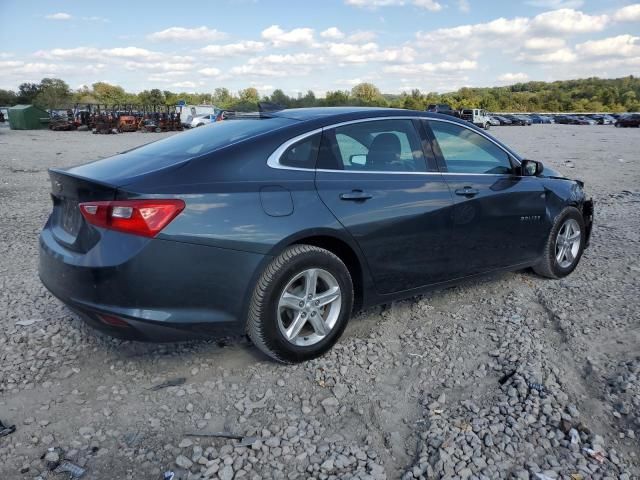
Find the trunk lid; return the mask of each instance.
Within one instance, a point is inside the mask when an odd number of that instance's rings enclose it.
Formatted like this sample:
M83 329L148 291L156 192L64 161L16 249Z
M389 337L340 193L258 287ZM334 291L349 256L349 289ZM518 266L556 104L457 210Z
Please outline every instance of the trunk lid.
M78 206L80 202L106 200L115 200L116 190L115 186L92 180L75 176L63 170L55 169L50 169L49 174L51 182L51 195L53 203L53 210L49 222L52 233L57 242L68 249L83 253L87 251L99 241L99 234L94 228L90 228L85 221Z

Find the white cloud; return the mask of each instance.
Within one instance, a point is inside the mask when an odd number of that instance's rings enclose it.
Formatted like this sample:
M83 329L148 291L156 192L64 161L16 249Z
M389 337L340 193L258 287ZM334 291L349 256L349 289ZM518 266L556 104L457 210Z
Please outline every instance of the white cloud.
M210 29L204 25L199 27L192 28L178 27L171 27L164 30L152 33L146 37L149 39L155 41L213 41L222 39L226 37L226 33L214 29Z
M201 52L214 57L224 57L233 56L256 53L265 49L265 45L263 42L255 41L240 41L242 42L218 45L209 45L201 49Z
M171 61L153 62L150 63L146 62L126 61L124 65L125 69L132 71L140 70L153 71L162 71L166 72L173 71L188 71L194 69L194 64L187 62L169 62Z
M459 11L463 13L469 13L471 9L470 4L468 0L458 0L457 4L458 8Z
M418 7L424 8L430 11L437 12L441 10L443 8L441 4L434 0L413 0L413 4Z
M531 50L556 50L565 47L566 42L563 38L555 37L532 37L525 40L524 44L524 48Z
M468 60L463 60L459 62L453 62L445 61L437 63L428 63L404 65L394 65L385 67L384 71L388 73L395 73L410 76L421 75L425 73L442 73L453 72L477 69L478 65L476 61Z
M567 8L542 13L533 18L531 22L532 29L555 32L566 33L585 33L601 31L607 26L610 18L606 15L589 15L579 11Z
M299 66L289 69L277 65L275 66L268 66L253 64L248 64L239 66L231 68L230 73L233 75L242 75L260 77L280 77L301 76L308 75L311 71L310 67Z
M518 57L518 60L533 63L559 64L576 62L577 56L570 48L563 48L552 52L537 54L524 54Z
M172 87L181 88L195 88L199 85L192 81L182 81L184 82L179 82L172 84Z
M524 73L506 73L499 76L498 80L502 82L511 83L523 82L527 80L528 80L528 75Z
M333 57L340 63L349 63L360 64L374 62L385 62L402 63L414 61L416 53L413 48L406 46L395 48L380 49L379 45L373 42L363 43L364 44L342 42L344 43L329 43L323 46L328 54Z
M200 74L206 77L216 77L220 75L221 74L221 70L217 68L213 67L208 67L197 70Z
M442 10L442 5L434 0L412 0L408 1L402 0L346 0L346 4L358 7L375 9L379 7L398 6L403 6L407 4L411 4L421 8L436 12Z
M271 42L274 47L277 47L293 45L311 45L314 39L313 36L314 31L310 28L295 28L287 32L282 29L277 25L272 25L261 32L262 38Z
M323 38L334 40L344 38L345 34L336 27L331 27L319 33L321 34L319 35Z
M584 4L584 0L530 0L525 3L532 6L550 9L571 8L580 8Z
M279 55L275 54L252 58L248 62L248 64L255 65L316 65L324 62L323 58L311 53L298 53L292 54Z
M640 57L640 37L636 37L626 34L613 37L597 40L588 41L577 45L576 50L579 54L591 57L605 56L610 57L615 57L619 56L626 57Z
M640 2L635 4L629 5L618 10L614 14L614 20L621 22L635 22L640 21Z
M358 31L348 36L347 41L355 43L368 42L372 40L376 37L375 33L371 31Z
M69 20L73 18L70 14L62 12L58 12L60 13L50 14L45 16L46 19L53 20Z

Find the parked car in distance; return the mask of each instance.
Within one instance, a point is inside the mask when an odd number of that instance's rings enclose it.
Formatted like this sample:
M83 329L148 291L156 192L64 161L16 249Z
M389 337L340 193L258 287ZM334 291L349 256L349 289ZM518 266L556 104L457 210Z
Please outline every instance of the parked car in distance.
M460 118L469 122L483 129L488 130L491 125L490 121L490 117L487 112L483 109L462 109L460 112Z
M526 126L532 124L531 120L523 115L508 114L503 116L510 120L512 125Z
M214 122L217 120L218 114L216 113L208 113L210 114L204 114L195 116L191 121L190 128L194 128L203 126Z
M590 238L593 209L580 181L565 178L542 163L526 159L481 129L450 116L398 109L337 107L293 109L228 119L182 133L108 158L78 166L50 170L53 210L40 235L39 275L46 288L92 325L114 336L146 340L173 340L215 332L246 332L260 350L278 361L290 363L314 358L326 352L340 337L353 311L404 298L489 273L533 267L542 277L562 278L574 271Z
M588 117L583 115L578 115L573 117L576 125L596 125L597 123L596 121L591 118Z
M553 119L551 117L544 115L535 114L532 114L528 115L529 118L533 124L550 124L554 123Z
M614 123L615 123L616 119L613 117L609 115L603 114L605 115L595 114L594 115L590 115L590 119L591 118L596 121L597 124L602 125L610 125Z
M555 123L560 124L568 124L568 125L572 124L576 124L576 122L574 118L570 116L566 115L555 115L554 118Z
M187 105L182 108L180 119L182 124L184 128L191 128L194 118L201 115L210 114L218 114L220 111L220 109L212 105Z
M510 125L514 124L513 123L510 119L504 116L498 116L494 115L493 118L498 120L499 124L503 126Z
M460 116L458 111L453 110L448 104L431 104L427 106L426 111L432 113L439 113L456 117Z
M489 116L489 123L493 126L500 126L501 124L500 120L495 116L491 115L493 116Z
M617 119L614 125L617 127L640 127L640 114L630 114L624 115Z

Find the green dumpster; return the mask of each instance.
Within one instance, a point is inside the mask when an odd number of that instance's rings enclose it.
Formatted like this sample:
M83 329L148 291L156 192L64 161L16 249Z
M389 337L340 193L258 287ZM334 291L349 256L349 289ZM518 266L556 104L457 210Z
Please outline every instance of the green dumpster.
M16 105L8 109L9 117L9 125L11 129L18 130L24 130L48 128L49 116L48 112L32 105Z

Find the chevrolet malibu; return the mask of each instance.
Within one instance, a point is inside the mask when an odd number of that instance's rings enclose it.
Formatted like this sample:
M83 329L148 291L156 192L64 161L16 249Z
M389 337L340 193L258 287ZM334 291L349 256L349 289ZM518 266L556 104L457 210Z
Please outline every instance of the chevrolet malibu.
M410 296L492 272L532 267L540 276L561 278L575 270L590 237L593 209L580 181L564 178L536 161L524 159L508 147L471 124L446 115L405 110L344 107L296 109L250 115L209 125L81 166L50 170L53 210L40 236L40 278L46 287L88 323L114 336L141 340L170 341L196 336L246 332L258 348L278 361L290 363L314 358L326 352L339 339L353 311Z

